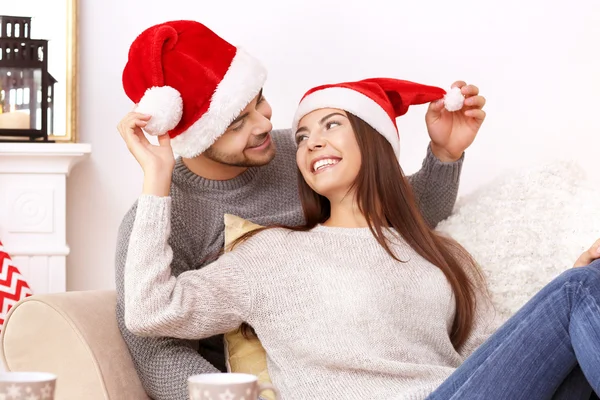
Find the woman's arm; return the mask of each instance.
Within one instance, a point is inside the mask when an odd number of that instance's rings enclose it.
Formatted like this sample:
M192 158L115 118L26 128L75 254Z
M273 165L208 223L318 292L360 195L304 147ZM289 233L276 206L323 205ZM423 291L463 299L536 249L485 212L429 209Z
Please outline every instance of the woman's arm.
M166 336L184 339L199 339L230 331L240 326L247 318L251 308L251 293L249 284L233 253L228 253L204 268L185 272L176 277L172 275L170 267L173 253L168 241L170 230L171 198L152 195L142 195L139 199L133 228L131 233L124 274L125 308L125 323L127 328L135 334L141 336Z
M460 179L464 156L452 162L443 162L433 153L430 146L428 146L427 153L420 170L412 175L406 177L413 190L416 202L424 218L432 229L436 227L438 223L450 216L454 208L458 193Z

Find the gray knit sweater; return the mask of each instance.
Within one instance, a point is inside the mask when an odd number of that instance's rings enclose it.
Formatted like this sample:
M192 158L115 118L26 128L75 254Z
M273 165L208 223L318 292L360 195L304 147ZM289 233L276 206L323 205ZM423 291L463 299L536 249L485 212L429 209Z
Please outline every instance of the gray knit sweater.
M223 214L230 213L263 225L278 223L293 225L302 223L303 219L297 192L295 153L296 149L290 130L272 132L277 151L275 159L267 166L249 169L238 177L227 181L210 181L195 175L178 159L175 167L171 189L172 204L170 245L173 251L171 270L175 277L185 271L198 269L207 264L210 256L219 252L224 242ZM186 379L194 373L225 371L224 349L221 335L199 341L187 341L170 338L147 338L134 335L124 326L124 270L130 236L136 214L137 201L125 216L119 228L116 255L117 321L124 339L128 346L141 381L150 396L157 400L187 400ZM423 214L432 226L450 215L456 199L463 159L453 163L441 163L428 148L421 170L409 178Z
M453 372L469 354L489 336L495 327L492 311L481 296L476 313L474 330L464 346L456 352L451 342L449 333L455 313L453 292L442 271L421 257L402 240L388 235L393 242L392 251L404 262L394 261L367 228L331 228L319 226L309 232L293 232L283 229L274 229L262 232L202 269L184 272L176 278L172 276L170 267L172 252L168 244L170 230L171 198L142 195L140 199L130 242L125 272L125 325L135 334L149 336L172 336L189 339L205 338L232 331L245 321L254 328L266 351L270 377L284 400L329 399L349 400L380 399L423 400Z

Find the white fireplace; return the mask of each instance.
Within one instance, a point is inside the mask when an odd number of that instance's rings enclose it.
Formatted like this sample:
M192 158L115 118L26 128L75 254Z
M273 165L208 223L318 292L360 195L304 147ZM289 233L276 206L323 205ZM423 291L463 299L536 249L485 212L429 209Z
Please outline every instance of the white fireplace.
M29 283L34 294L61 292L66 291L66 258L69 253L69 249L66 239L66 192L67 178L72 168L90 153L92 147L88 144L72 143L0 143L0 239L6 250Z

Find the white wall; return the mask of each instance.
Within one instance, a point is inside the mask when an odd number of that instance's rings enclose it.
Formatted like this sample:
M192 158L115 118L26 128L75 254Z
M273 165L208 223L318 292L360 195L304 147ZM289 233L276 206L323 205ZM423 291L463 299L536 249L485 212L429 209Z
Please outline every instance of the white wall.
M598 115L600 87L600 3L594 0L561 1L545 0L483 2L478 0L392 2L388 0L354 1L315 0L291 1L272 0L236 1L81 0L80 33L81 78L80 83L80 139L93 145L92 160L78 166L70 176L68 238L72 251L69 261L68 286L71 291L114 287L113 262L117 227L122 217L141 189L141 171L128 153L115 128L118 120L133 107L122 91L121 75L131 40L149 25L172 19L197 19L234 44L241 45L263 61L271 72L265 92L274 109L274 126L288 127L297 101L305 90L317 84L376 76L390 76L446 87L459 78L477 84L487 99L488 118L467 157L462 178L462 193L468 192L507 169L557 157L578 158L593 176L598 174L597 156L600 143ZM403 143L404 170L411 173L418 168L428 141L423 120L425 106L413 109L399 121Z

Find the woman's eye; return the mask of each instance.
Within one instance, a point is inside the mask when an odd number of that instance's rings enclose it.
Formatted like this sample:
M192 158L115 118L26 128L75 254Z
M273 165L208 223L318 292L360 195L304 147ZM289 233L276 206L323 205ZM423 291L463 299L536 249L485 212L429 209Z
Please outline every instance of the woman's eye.
M303 141L307 139L307 136L305 135L298 135L296 138L296 143L297 145L301 143Z
M339 122L335 121L329 121L331 122L327 122L326 127L327 129L331 129L333 128L342 125Z

